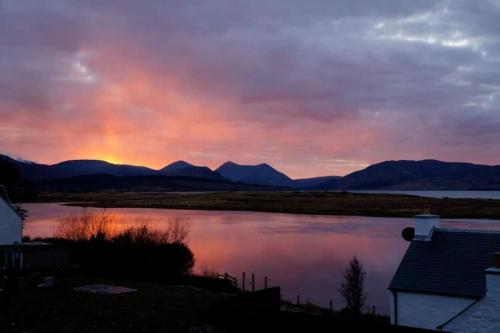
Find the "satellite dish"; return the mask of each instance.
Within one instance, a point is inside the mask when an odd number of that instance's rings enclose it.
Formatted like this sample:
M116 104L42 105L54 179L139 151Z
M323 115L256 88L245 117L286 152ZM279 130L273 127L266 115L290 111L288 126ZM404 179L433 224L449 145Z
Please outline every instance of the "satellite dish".
M413 239L415 235L415 228L413 227L407 227L403 229L401 234L403 239L409 242L411 242Z

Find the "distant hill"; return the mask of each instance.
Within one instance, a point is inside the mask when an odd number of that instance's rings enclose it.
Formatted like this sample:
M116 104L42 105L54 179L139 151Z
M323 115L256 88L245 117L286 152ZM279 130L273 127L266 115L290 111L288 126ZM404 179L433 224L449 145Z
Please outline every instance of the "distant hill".
M160 170L156 170L141 166L114 164L108 162L97 160L71 160L51 165L41 164L8 158L9 160L19 168L24 179L31 181L35 181L51 179L79 177L80 176L101 174L102 175L109 175L121 177L124 176L148 176L161 175L173 177L185 177L200 178L216 180L225 180L222 176L206 167L195 166L186 162L182 161L175 162Z
M299 189L307 189L316 187L328 182L340 179L341 178L343 178L339 176L324 176L320 177L307 178L299 179L295 179L294 178L292 187Z
M269 165L265 163L257 165L241 165L230 161L225 163L215 170L217 172L222 176L233 181L251 184L255 184L277 186L293 186L293 181L285 174L276 170Z
M139 166L115 164L99 160L70 160L50 165L21 160L16 160L6 156L9 160L19 168L24 179L33 182L63 178L71 178L89 175L110 175L119 177L140 176L157 176L197 178L218 181L229 180L235 182L260 185L273 186L284 188L306 189L319 185L324 182L334 179L336 177L321 177L293 180L283 173L264 163L257 165L240 165L233 162L226 162L214 171L204 166L196 166L185 161L176 161L159 170Z
M413 161L409 160L389 161L374 164L364 169L342 177L331 176L292 180L288 176L265 163L256 165L242 165L232 162L226 162L214 171L204 166L196 166L184 161L177 161L159 170L150 169L146 167L121 164L114 164L98 160L71 160L51 165L42 164L21 160L17 160L4 156L20 169L22 177L29 182L49 188L51 183L55 186L72 188L71 182L82 187L92 187L92 184L80 184L84 179L97 182L107 189L112 189L111 185L115 185L119 188L126 188L128 182L131 188L178 188L182 190L192 188L200 191L209 190L259 189L263 188L313 190L500 190L500 166L492 166L467 163L432 160ZM153 184L155 180L160 182L158 186ZM59 180L69 178L69 181Z
M159 174L167 176L176 177L188 177L208 179L215 180L226 180L220 174L214 171L207 167L201 166L195 166L191 164L184 161L177 161L159 170Z
M39 164L31 162L21 161L10 159L20 170L23 178L31 181L35 181L45 179L63 178L94 174L106 174L116 176L137 176L152 175L156 173L156 171L145 167L128 165L122 165L114 164L98 160L72 160L59 163L52 165Z
M492 166L454 162L444 162L436 160L408 161L403 160L399 161L387 161L372 165L362 170L350 174L339 179L335 179L319 185L314 188L325 190L496 190L500 189L500 166Z
M33 183L34 187L40 190L51 191L74 192L88 192L112 190L117 191L145 192L178 191L255 191L276 190L277 188L268 186L245 184L224 180L220 181L207 179L186 177L171 177L158 175L150 176L116 176L101 174L94 174L75 177L39 180Z
M101 191L106 190L129 191L253 191L282 189L277 187L254 184L239 183L226 179L216 172L207 167L195 166L183 161L175 162L160 170L156 170L145 167L128 165L119 165L97 160L72 160L50 165L42 164L21 160L17 160L4 156L19 169L24 180L29 181L33 188L39 190L68 191Z
M174 177L172 176L181 177L187 177L207 179L216 180L227 180L218 173L212 170L207 167L194 166L192 167L188 167L164 173L164 175Z

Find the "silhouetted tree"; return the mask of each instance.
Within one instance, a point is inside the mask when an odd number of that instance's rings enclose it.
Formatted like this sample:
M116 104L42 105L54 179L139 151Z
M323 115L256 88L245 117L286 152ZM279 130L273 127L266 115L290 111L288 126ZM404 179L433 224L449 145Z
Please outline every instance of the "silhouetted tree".
M361 313L361 310L364 304L366 297L364 293L364 282L366 273L363 268L363 267L356 257L355 255L350 262L349 265L344 273L344 279L339 290L346 303L346 309L350 312L356 315Z
M4 185L9 195L13 196L15 188L19 184L21 177L19 169L5 156L0 155L0 185Z
M30 200L36 197L36 192L30 183L26 180L22 178L22 172L18 167L11 159L4 155L0 155L0 185L4 185L11 200L15 202L21 202L24 200Z

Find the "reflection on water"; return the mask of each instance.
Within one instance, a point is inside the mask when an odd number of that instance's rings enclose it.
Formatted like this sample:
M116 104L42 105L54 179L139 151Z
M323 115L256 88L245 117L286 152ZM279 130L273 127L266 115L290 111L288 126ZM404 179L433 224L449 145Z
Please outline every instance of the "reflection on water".
M280 285L285 298L291 300L300 294L302 300L326 306L332 298L337 309L343 305L338 292L344 269L354 254L363 264L367 273L366 288L368 306L375 305L378 312L387 314L389 310L387 286L408 245L400 236L402 228L413 224L412 219L332 216L318 216L266 213L215 211L201 211L123 208L108 210L122 217L124 226L139 223L146 217L158 228L165 227L170 218L189 222L192 226L188 243L196 258L196 271L200 272L202 265L221 273L226 272L239 278L242 272L255 273L258 288L263 287L264 276L268 275L269 285ZM25 234L32 237L51 236L57 225L57 219L66 215L80 212L81 208L63 206L56 204L26 204L22 206L30 211L25 226ZM442 226L446 227L476 229L500 229L500 221L476 220L444 220Z

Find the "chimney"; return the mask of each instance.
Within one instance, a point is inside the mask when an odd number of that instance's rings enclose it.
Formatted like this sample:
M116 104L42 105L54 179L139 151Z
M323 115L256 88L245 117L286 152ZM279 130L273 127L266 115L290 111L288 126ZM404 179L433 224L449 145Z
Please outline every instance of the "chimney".
M500 295L500 252L494 252L494 266L489 268L485 270L486 276L486 292L487 296L494 296L497 300Z
M414 240L418 240L429 241L431 238L433 230L439 226L440 216L427 213L414 216L415 224L415 235Z

